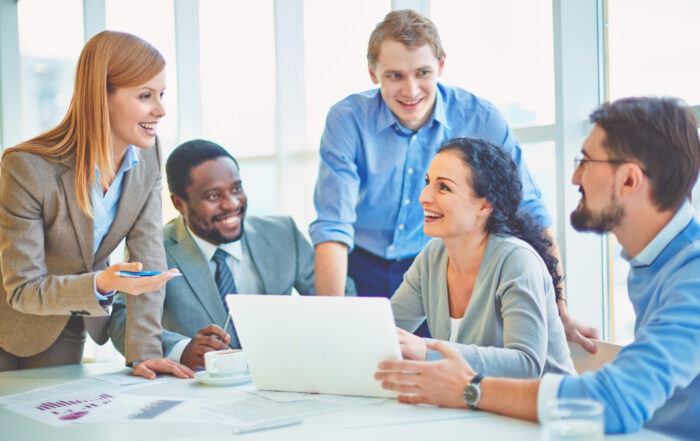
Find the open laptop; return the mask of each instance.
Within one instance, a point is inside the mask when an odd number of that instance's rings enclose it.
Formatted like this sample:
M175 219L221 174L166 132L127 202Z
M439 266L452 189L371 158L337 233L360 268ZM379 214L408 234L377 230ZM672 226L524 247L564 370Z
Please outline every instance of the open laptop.
M402 359L389 299L376 297L345 297L270 295L227 295L226 300L255 385L259 390L270 390L382 397L396 397L396 393L381 388L380 382L372 378L380 361Z

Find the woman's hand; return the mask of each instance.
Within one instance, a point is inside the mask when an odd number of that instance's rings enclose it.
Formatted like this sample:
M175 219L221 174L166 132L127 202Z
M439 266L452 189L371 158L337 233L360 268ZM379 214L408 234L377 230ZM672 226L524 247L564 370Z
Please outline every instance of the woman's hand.
M560 318L564 326L566 337L568 341L580 344L584 349L590 353L595 354L597 351L597 347L593 339L601 339L599 330L592 326L578 320L572 317L568 314L568 310L564 301L559 301L558 306L560 314Z
M397 327L398 340L401 348L403 358L407 360L417 360L422 361L426 359L427 355L427 344L424 339Z
M194 372L188 367L166 358L154 358L152 359L148 359L138 363L134 368L133 375L143 377L151 380L156 378L157 373L170 373L180 378L193 378Z
M138 262L125 263L123 262L112 265L102 272L98 273L96 280L96 286L99 293L106 294L115 291L119 291L134 295L139 295L148 292L156 291L172 278L180 274L179 270L175 269L171 269L158 275L141 277L123 277L114 275L118 271L142 271L142 264Z

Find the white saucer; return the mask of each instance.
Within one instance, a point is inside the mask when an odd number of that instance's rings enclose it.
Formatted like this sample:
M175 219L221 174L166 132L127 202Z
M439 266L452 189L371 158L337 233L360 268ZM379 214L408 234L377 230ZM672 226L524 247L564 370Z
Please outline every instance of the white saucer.
M242 384L250 381L251 377L247 370L245 374L241 374L229 376L211 376L205 371L195 372L195 378L200 382L208 385L217 386L230 386Z

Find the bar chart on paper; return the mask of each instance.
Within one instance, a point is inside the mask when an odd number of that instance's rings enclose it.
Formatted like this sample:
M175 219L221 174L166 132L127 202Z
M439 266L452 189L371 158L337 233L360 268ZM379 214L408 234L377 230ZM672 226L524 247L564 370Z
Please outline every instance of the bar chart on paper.
M108 404L113 400L114 396L104 393L94 398L90 399L62 400L41 402L36 406L36 410L49 413L56 416L60 421L73 421L88 415L92 410Z
M158 401L149 402L143 406L136 412L128 416L128 419L133 420L148 420L156 418L159 415L182 403L182 400L156 400Z

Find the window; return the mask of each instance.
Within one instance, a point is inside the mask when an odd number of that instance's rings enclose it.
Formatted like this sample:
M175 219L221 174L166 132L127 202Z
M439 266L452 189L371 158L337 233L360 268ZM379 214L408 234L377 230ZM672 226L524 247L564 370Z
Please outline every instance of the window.
M332 105L351 94L374 88L369 75L366 56L368 43L371 32L391 9L390 1L360 0L349 2L330 2L323 0L304 0L304 64L306 80L306 148L312 151L318 151L327 113Z
M700 87L698 83L698 72L700 72L700 45L696 44L697 40L697 25L700 20L700 2L693 0L670 0L665 2L661 8L656 0L608 0L608 20L607 27L609 56L607 62L610 83L608 96L613 100L621 97L639 95L669 95L681 98L690 104L700 104Z
M500 109L520 140L526 162L541 190L553 221L555 234L557 229L554 136L553 130L540 130L526 142L517 129L524 127L531 128L554 124L554 77L553 54L552 2L548 0L527 1L507 0L487 2L475 0L432 0L430 4L431 18L439 30L442 44L446 54L445 68L440 82L458 86L492 102Z
M270 155L275 152L275 50L274 41L275 33L272 1L236 2L225 0L207 0L199 2L200 34L200 64L203 138L216 142L231 152L236 157Z
M700 20L700 3L692 0L668 0L661 9L657 1L651 0L607 0L607 42L608 54L606 63L609 80L609 99L613 100L621 97L642 95L675 96L681 98L691 105L700 105L700 88L698 84L698 73L700 69L700 46L695 45L697 24ZM613 342L625 344L632 342L635 314L627 295L626 279L630 265L620 257L621 247L613 237L611 241L612 251L610 273L613 277L610 305ZM700 194L700 189L696 189L695 194Z
M166 84L167 88L164 96L167 115L159 123L158 132L164 151L165 156L176 146L177 132L177 77L175 51L175 36L173 2L169 0L153 0L146 2L135 0L106 0L106 29L130 33L140 37L148 42L161 52L166 61Z
M477 0L432 0L430 4L431 18L438 28L446 55L445 69L441 79L445 83L460 86L496 104L504 114L512 127L552 124L554 120L554 86L552 4L551 0L532 0L525 2L518 0L481 1Z
M21 81L20 86L22 119L21 140L27 140L57 125L64 117L68 109L72 95L76 64L83 45L82 0L67 0L63 2L56 2L36 0L24 0L18 3L18 10ZM55 20L56 16L61 16L62 20Z

